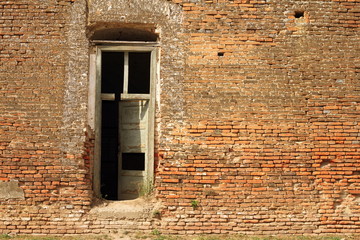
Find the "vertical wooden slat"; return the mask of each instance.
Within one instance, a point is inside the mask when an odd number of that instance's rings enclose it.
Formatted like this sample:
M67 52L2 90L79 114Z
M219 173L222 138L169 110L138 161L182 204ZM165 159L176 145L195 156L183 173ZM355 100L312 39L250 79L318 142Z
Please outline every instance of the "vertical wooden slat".
M144 183L147 184L153 184L154 172L154 140L155 108L155 89L157 78L157 72L158 60L157 53L158 55L158 50L159 49L155 48L151 51L150 72L150 100L149 104L148 125L148 146L146 156L146 160L145 177L144 181L147 181L148 183ZM149 181L151 181L151 183L149 183Z
M101 192L100 188L101 184L101 113L102 109L101 92L101 60L102 62L101 55L102 51L98 48L97 47L96 58L96 63L95 98L95 133L94 160L94 180L93 178L94 190L96 196L101 197Z
M124 74L123 89L123 93L127 94L128 92L128 82L129 78L128 80L129 72L129 52L124 52Z

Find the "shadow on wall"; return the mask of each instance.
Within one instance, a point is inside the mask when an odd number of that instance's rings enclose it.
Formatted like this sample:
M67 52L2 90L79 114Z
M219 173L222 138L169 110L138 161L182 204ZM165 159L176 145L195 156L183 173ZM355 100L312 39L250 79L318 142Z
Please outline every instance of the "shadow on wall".
M151 27L144 29L124 27L112 27L104 29L99 29L99 27L93 27L93 29L90 29L89 33L90 37L89 36L90 40L96 40L119 41L149 41L154 42L158 40L158 36L155 32L155 28Z

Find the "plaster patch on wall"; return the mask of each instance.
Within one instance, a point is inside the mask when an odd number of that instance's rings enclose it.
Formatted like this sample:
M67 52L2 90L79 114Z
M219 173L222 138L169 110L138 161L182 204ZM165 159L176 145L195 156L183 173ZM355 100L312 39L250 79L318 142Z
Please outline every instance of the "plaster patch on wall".
M0 181L0 199L24 199L24 193L23 189L19 187L19 185L18 181L14 181L4 182Z
M84 0L76 1L69 9L67 20L70 24L67 25L65 34L68 48L66 50L67 65L65 66L66 76L64 95L64 104L62 136L66 136L63 140L63 151L68 154L77 156L75 158L80 159L83 148L83 143L85 140L85 135L83 131L87 112L87 93L88 67L89 45L88 40L86 37L86 5ZM78 165L73 159L62 159L64 165Z

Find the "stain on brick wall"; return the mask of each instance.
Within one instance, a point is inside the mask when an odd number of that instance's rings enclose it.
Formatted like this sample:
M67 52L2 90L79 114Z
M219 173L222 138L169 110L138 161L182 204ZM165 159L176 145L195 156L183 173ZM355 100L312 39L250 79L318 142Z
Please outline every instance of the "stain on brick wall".
M24 194L23 189L20 188L17 181L10 181L8 182L0 182L0 198L3 199L24 199Z
M0 1L0 184L4 189L18 181L10 197L0 197L0 233L98 233L121 229L150 231L155 228L167 233L191 234L202 233L290 234L359 233L360 203L360 93L360 47L359 43L360 5L359 1L213 0L206 1L164 0L117 1L113 0L76 0ZM143 29L158 34L160 47L160 80L156 83L155 150L155 205L162 218L155 218L149 208L135 220L90 214L96 202L93 196L94 130L89 124L88 107L90 39L96 31L115 27Z

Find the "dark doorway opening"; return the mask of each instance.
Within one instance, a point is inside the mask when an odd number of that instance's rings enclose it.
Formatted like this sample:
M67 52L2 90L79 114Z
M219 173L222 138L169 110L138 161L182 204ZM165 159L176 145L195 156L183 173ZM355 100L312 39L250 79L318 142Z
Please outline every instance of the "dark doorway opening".
M101 187L100 191L102 197L109 200L132 199L138 197L138 191L143 181L146 168L148 145L148 118L150 94L151 62L151 52L130 52L126 51L122 52L111 52L103 51L101 54L101 122L101 168L100 172L101 176L100 183Z
M111 200L116 200L117 198L118 180L117 182L118 174L118 163L117 158L118 150L118 116L118 102L103 101L102 106L102 129L101 140L102 144L101 153L101 193L103 198Z
M101 87L102 93L109 93L115 95L115 101L110 101L102 100L102 112L101 116L102 120L101 133L101 193L103 198L111 200L117 200L118 180L118 156L119 134L119 105L120 95L123 90L123 76L124 54L121 52L102 52L102 58Z

